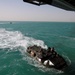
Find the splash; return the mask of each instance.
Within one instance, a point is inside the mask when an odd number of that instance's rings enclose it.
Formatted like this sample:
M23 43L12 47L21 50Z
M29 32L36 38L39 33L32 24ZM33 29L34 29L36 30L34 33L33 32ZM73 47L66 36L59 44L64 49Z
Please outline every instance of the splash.
M12 49L18 47L23 47L26 53L26 50L29 45L30 46L34 45L41 46L43 48L47 48L47 47L42 40L37 40L31 37L24 36L20 31L9 31L5 29L0 29L0 48L8 48Z

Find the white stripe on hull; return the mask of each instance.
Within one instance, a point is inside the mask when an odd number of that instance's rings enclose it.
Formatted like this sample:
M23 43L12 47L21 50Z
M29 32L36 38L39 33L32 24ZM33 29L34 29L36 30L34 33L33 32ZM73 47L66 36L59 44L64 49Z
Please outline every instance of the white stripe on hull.
M50 60L46 60L46 62L45 60L43 64L46 65L54 66L54 65Z

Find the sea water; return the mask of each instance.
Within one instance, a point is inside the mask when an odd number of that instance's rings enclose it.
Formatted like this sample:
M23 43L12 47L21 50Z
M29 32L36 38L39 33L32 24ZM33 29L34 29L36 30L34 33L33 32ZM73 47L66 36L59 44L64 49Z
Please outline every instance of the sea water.
M6 22L0 21L0 75L70 75L75 74L75 22L27 22L13 21L12 23L8 22L4 21ZM42 46L40 47L47 49L50 45L50 47L54 47L57 52L61 55L62 55L65 60L66 60L68 65L69 65L64 72L62 71L57 70L52 68L47 68L45 67L39 63L34 59L28 56L26 50L28 46L34 46L32 45Z

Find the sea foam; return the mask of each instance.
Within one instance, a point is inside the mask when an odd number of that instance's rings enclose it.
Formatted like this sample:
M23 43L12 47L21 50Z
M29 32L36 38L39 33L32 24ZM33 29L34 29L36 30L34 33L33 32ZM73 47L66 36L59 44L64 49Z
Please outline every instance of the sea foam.
M27 47L29 46L38 45L36 46L41 46L43 48L47 48L47 45L44 44L44 41L35 39L31 37L24 36L20 31L9 31L5 29L2 29L1 27L0 32L0 48L8 48L12 49L18 47L23 47L26 52Z

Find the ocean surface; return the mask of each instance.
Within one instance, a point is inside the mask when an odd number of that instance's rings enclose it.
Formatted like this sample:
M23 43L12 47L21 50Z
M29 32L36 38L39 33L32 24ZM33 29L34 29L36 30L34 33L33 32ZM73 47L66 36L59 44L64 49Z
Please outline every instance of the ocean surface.
M13 22L15 21L11 22L6 22L0 21L0 75L75 75L75 22L19 22L21 21ZM64 72L62 71L57 70L52 68L47 68L40 64L35 60L27 55L26 50L28 46L32 46L35 45L40 46L44 48L48 48L48 46L53 47L54 47L57 52L61 55L63 56L63 57L66 61L69 66L69 67L66 68Z

